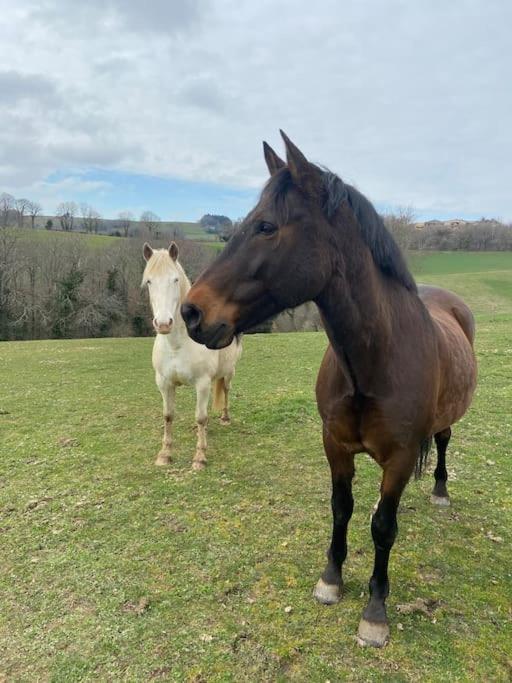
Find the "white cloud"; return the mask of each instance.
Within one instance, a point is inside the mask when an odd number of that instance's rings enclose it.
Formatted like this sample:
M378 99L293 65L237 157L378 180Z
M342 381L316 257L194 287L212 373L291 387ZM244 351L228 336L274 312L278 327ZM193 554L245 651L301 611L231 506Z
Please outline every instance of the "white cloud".
M250 187L258 186L265 177L260 148L262 138L279 147L278 127L285 129L309 157L331 167L376 201L413 206L424 212L497 214L511 219L512 134L509 122L512 94L509 84L512 61L509 34L512 6L505 0L457 0L451 3L378 2L342 3L332 0L311 3L304 0L188 0L141 3L136 0L92 0L86 3L20 1L6 10L0 30L0 181L1 189L40 187L45 177L59 169L96 167Z

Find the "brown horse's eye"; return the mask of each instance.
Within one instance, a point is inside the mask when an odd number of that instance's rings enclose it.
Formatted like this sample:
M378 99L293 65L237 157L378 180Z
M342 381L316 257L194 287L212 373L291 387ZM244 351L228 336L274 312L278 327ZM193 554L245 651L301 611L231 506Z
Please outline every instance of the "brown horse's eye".
M257 227L258 234L259 233L265 235L270 235L274 234L277 230L277 226L271 223L267 222L261 222Z

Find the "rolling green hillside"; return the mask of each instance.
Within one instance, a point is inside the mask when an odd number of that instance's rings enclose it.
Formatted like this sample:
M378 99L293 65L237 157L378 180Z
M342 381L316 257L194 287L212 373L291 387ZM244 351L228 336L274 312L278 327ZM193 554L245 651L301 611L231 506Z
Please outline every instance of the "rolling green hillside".
M415 252L409 255L409 263L418 282L433 284L452 290L463 297L477 315L501 314L512 315L512 252Z

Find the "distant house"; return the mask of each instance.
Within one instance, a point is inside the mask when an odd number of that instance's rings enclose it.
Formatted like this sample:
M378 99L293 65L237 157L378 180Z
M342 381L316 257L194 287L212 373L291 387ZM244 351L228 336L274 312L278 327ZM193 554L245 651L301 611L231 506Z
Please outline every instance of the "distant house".
M463 219L450 219L452 220L444 221L444 226L449 228L452 229L458 229L464 226L464 225L468 222Z
M431 219L431 220L415 223L415 228L419 230L427 229L446 228L452 230L456 230L468 224L469 222L462 219L452 219L443 221L436 219Z

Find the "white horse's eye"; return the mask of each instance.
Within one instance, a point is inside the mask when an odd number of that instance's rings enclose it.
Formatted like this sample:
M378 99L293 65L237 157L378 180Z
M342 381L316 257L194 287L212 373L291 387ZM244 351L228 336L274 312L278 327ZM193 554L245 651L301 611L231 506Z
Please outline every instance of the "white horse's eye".
M149 280L147 280L146 283L147 286L151 285L151 281Z
M173 281L174 283L178 283L179 279L178 277L175 277Z

